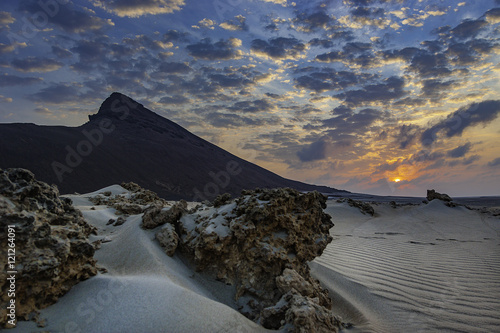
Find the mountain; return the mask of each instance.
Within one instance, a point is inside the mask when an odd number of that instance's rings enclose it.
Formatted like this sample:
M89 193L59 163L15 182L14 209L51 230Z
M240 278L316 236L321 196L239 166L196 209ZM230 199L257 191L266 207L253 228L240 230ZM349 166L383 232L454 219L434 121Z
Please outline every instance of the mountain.
M57 185L61 193L88 192L113 184L132 181L147 189L157 192L163 198L175 200L181 199L201 201L206 199L211 200L217 195L228 192L234 195L239 195L242 189L289 187L304 191L316 190L326 193L346 192L327 187L311 185L287 179L242 159L191 133L177 124L147 109L143 105L120 93L113 93L102 104L97 114L88 116L90 121L78 127L50 126L20 123L10 124L0 124L0 168L22 167L31 170L40 180Z

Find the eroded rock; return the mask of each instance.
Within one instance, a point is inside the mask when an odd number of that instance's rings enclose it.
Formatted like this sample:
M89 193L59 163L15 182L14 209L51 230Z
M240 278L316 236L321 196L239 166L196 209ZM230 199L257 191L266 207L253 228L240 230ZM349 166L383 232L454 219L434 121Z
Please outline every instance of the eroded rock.
M93 257L95 248L86 238L97 230L85 221L81 213L73 207L70 199L59 197L58 188L36 180L30 171L22 169L0 170L0 239L0 251L6 255L8 251L8 235L14 235L15 253L15 263L10 264L6 259L0 272L1 297L0 302L0 324L9 327L7 312L7 305L11 298L8 294L9 284L6 271L15 271L15 284L16 316L17 320L28 320L35 317L35 312L54 303L75 284L97 274L96 262Z
M162 205L153 205L146 209L143 216L142 223L142 227L146 229L153 229L161 225L168 223L175 224L179 220L183 213L187 212L187 201L181 200L173 205L168 209L164 209Z
M115 208L118 215L133 215L142 214L146 209L152 205L164 206L167 202L163 199L159 198L157 194L149 190L144 189L135 183L132 182L128 183L123 183L120 185L131 193L114 195L109 191L102 192L95 196L88 199L95 205L106 205L110 207Z
M426 198L429 202L435 199L437 199L446 202L451 202L452 200L452 199L449 195L445 194L442 194L437 192L433 189L431 190L427 190L427 196Z
M350 198L341 198L336 201L338 202L346 202L350 205L349 206L357 208L364 214L368 214L372 216L374 216L375 212L373 207L368 203L362 201L356 200L354 200Z
M168 223L156 233L155 237L164 249L166 254L170 256L173 256L178 245L179 237L175 230L175 228L172 224Z
M325 327L335 332L334 324L339 322L331 312L332 304L327 291L320 286L319 282L311 277L307 263L322 253L327 244L332 241L329 231L333 224L329 215L322 211L326 206L326 197L316 192L304 194L292 189L265 190L244 191L241 197L230 201L225 200L223 205L210 207L202 205L182 216L175 226L180 236L179 248L194 261L197 270L213 272L217 279L236 286L235 298L241 307L240 311L249 318L260 323L265 327L299 332L306 331L311 332L320 331Z

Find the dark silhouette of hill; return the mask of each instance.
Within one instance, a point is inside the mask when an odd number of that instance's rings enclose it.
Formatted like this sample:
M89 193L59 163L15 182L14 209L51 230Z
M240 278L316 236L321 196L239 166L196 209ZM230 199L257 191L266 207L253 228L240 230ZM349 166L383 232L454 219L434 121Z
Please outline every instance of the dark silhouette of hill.
M58 186L61 193L86 192L94 191L109 185L132 181L143 187L156 192L162 197L168 199L211 200L218 194L228 192L234 195L239 195L242 189L289 187L304 191L316 190L326 193L346 192L327 187L311 185L283 178L263 168L242 159L191 133L177 124L147 109L141 104L120 93L114 93L103 102L97 114L89 116L90 121L78 127L52 126L43 126L22 123L8 124L0 124L0 168L22 167L31 170L38 179Z

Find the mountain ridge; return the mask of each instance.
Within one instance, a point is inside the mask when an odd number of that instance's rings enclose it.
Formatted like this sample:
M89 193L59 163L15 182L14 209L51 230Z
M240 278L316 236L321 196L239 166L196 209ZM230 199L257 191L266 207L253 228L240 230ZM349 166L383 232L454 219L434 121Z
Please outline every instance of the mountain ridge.
M212 200L219 194L227 192L235 196L245 189L280 187L290 187L303 191L317 190L324 193L349 192L323 186L318 186L287 179L252 163L244 160L197 136L174 122L155 113L129 97L120 93L114 92L104 101L96 114L89 115L89 121L77 127L53 126L41 126L33 124L0 124L0 168L22 167L31 170L40 180L57 185L62 193L85 193L114 184L132 181L159 194L163 198L176 200L183 199L197 201Z

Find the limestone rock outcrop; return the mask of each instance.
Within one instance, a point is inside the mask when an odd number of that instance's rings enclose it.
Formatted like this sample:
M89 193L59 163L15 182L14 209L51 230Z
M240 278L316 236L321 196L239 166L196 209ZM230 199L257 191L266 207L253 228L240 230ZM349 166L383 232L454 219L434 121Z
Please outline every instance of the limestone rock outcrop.
M446 202L451 202L452 200L452 199L449 195L445 194L440 194L442 193L437 192L433 189L431 190L427 190L427 196L426 198L429 202L435 199L437 199Z
M332 241L329 231L333 224L329 215L322 211L326 206L326 197L316 192L303 194L295 190L287 189L259 190L243 191L242 196L234 200L224 200L225 204L214 206L200 205L183 215L175 224L179 239L179 247L183 253L193 260L197 270L212 272L220 280L236 287L235 298L240 307L240 312L267 328L280 329L297 332L318 332L328 330L333 333L341 323L331 312L332 302L327 293L310 274L307 262L320 255L328 244Z
M179 220L183 213L187 212L187 201L181 200L173 205L168 209L163 208L163 206L158 204L152 205L144 211L142 222L142 227L145 229L153 229L161 225L168 223L175 224Z
M170 256L173 256L178 245L179 239L178 235L175 230L174 225L167 223L161 230L157 232L155 236L160 244L164 249L166 254Z
M356 200L354 200L350 198L341 198L336 201L338 202L346 202L350 205L349 206L357 208L364 214L368 214L372 216L374 216L375 212L373 207L368 203L362 201Z
M75 284L97 274L96 262L93 257L95 249L87 237L96 230L84 220L81 212L74 208L70 199L59 197L58 188L36 180L32 172L24 169L0 170L0 239L0 252L6 255L12 253L8 260L3 261L0 273L0 325L10 328L7 306L15 297L15 316L17 320L29 320L39 310L54 303ZM11 284L7 278L14 277L15 283ZM8 248L16 251L8 253Z
M106 205L110 207L115 208L118 214L132 215L141 214L143 213L145 209L152 205L156 205L161 206L167 204L164 199L159 198L157 194L149 190L144 189L135 183L131 182L127 183L122 183L121 186L130 192L130 194L124 195L114 195L109 191L102 192L95 196L88 199L95 205Z

